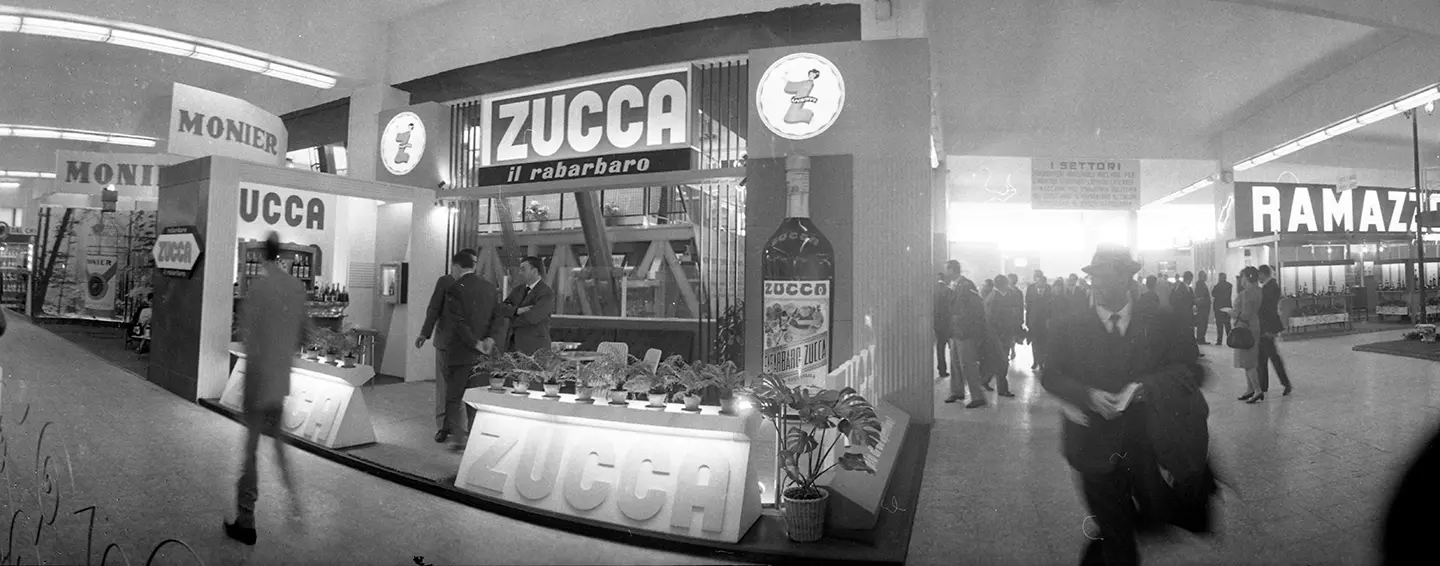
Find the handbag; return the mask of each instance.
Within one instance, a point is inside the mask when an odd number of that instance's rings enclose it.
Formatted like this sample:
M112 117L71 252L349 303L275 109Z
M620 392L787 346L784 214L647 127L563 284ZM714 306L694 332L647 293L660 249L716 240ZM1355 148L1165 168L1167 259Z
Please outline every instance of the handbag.
M1239 326L1232 329L1227 338L1226 345L1231 348L1236 349L1243 349L1247 350L1253 348L1256 344L1254 335L1248 327L1243 326Z

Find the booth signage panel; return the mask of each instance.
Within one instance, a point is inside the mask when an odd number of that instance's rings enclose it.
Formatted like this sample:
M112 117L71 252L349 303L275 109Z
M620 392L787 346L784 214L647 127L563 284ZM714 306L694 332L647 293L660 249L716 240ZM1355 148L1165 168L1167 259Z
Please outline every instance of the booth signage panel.
M1274 183L1235 183L1235 206L1236 238L1244 238L1276 233L1293 234L1349 232L1376 234L1404 234L1412 231L1417 198L1413 189L1363 187L1341 192L1334 185ZM1430 209L1440 207L1440 194L1430 195Z
M383 111L378 116L379 139L377 144L380 166L376 168L376 181L433 189L449 179L451 163L450 147L451 139L451 107L438 103L430 102L417 105Z
M876 473L872 475L861 472L844 472L829 474L825 483L836 497L828 507L827 524L835 528L850 530L873 530L881 511L890 508L891 501L899 499L893 496L887 498L887 491L896 460L902 450L911 419L907 413L887 403L880 402L875 404L875 410L881 422L880 440L874 448L865 449L864 460Z
M845 81L839 69L828 59L812 53L794 53L778 59L766 69L757 87L756 96L757 111L765 126L775 135L792 140L803 140L817 136L829 129L839 117L844 107L845 97Z
M690 170L694 161L694 150L686 148L664 150L528 163L482 168L477 171L478 185L485 186L533 183L560 179L597 178L624 175Z
M703 435L704 431L659 428L627 430L622 423L608 421L591 426L558 422L547 415L498 413L481 404L455 483L458 488L559 514L660 533L736 543L755 519L744 511L751 446L749 442Z
M334 210L335 196L266 186L242 183L240 187L240 218L242 225L259 226L267 231L273 229L289 235L299 231L318 232L332 232L332 219L328 217Z
M85 305L87 309L106 311L113 310L115 305L115 277L118 272L118 264L116 256L87 256L85 260L87 278L86 282Z
M1032 209L1071 210L1136 210L1141 206L1140 181L1140 159L1082 159L1036 158L1031 160L1031 195Z
M373 426L363 395L356 395L356 386L341 378L297 366L292 371L290 393L283 401L282 432L330 448L346 448L375 442ZM237 360L220 400L221 405L234 411L243 412L244 384L246 377L246 358L242 356Z
M54 192L61 193L98 195L107 187L113 185L128 196L158 197L160 168L186 161L186 158L166 154L112 153L59 150L56 154L56 175Z
M689 109L689 66L638 72L616 77L603 77L582 82L556 85L521 93L502 94L482 99L482 167L508 165L533 161L595 156L688 146L691 117Z
M161 234L157 235L155 244L152 250L152 256L155 262L155 266L164 275L172 277L190 278L203 253L203 246L199 241L196 226L177 226L164 228Z
M173 87L172 107L170 111L168 153L177 155L195 157L222 156L280 166L285 164L288 139L288 132L281 118L241 99L177 83Z

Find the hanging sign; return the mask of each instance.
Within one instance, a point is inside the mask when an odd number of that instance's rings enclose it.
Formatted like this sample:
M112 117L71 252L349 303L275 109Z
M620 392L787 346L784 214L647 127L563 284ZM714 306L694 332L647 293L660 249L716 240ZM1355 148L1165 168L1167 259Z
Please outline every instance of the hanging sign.
M1413 189L1363 187L1343 192L1330 185L1313 185L1278 183L1235 183L1235 205L1236 238L1277 233L1346 233L1403 234L1412 231L1417 198ZM1440 203L1440 195L1430 195L1430 208L1435 210Z
M182 84L175 83L170 118L168 153L193 157L222 156L280 166L285 164L289 132L280 118L244 100Z
M1031 160L1031 195L1032 209L1073 210L1135 210L1141 206L1140 185L1140 161L1136 159L1055 159L1037 158Z
M688 127L692 118L689 106L689 66L681 68L670 68L551 86L536 90L485 97L482 102L482 167L518 164L531 161L567 159L685 147L690 143Z
M688 148L678 148L665 150L574 159L525 163L505 166L478 169L477 183L481 186L530 183L554 180L584 178L599 178L612 176L687 170L691 168L695 151Z
M837 67L824 57L809 53L794 53L778 59L763 74L756 91L756 104L760 118L769 130L776 135L791 140L804 140L820 135L830 128L840 116L845 100L845 85L843 77Z
M423 120L416 113L406 111L393 116L383 130L380 142L381 161L387 171L394 175L401 176L408 174L420 163L426 148L426 128Z
M190 278L203 253L203 249L195 226L165 227L157 237L152 253L156 267L163 275L181 278Z
M56 154L56 166L55 193L96 195L112 185L127 196L158 197L160 171L162 167L183 162L187 158L166 154L144 153L111 153L58 150Z

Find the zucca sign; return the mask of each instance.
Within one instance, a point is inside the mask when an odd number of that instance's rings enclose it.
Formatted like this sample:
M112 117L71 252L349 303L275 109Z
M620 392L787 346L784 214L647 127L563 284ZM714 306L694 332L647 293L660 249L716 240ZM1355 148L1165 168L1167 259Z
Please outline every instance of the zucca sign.
M1405 234L1414 230L1413 220L1418 198L1412 189L1361 187L1345 191L1337 190L1334 185L1275 183L1236 183L1234 216L1237 237L1242 238L1274 233L1338 233ZM1440 206L1440 194L1431 194L1430 208Z
M684 146L690 144L689 69L673 68L568 85L559 85L529 92L497 95L483 100L482 119L483 152L481 166L509 165L535 160L545 160L626 153Z
M164 228L158 236L152 251L152 256L162 274L172 277L188 278L192 276L195 268L204 252L195 226L177 226Z
M319 198L312 197L307 200L298 195L290 195L283 197L278 193L244 187L240 188L240 216L243 221L249 223L260 221L273 226L287 225L293 228L322 231L325 229L325 202Z

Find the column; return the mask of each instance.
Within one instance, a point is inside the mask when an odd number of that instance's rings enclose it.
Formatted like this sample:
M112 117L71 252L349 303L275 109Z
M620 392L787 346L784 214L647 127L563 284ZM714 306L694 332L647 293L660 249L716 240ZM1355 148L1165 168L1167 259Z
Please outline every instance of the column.
M363 180L374 181L378 163L380 127L378 116L381 111L405 106L409 104L409 93L381 84L373 84L356 88L351 95L347 139L348 177Z

